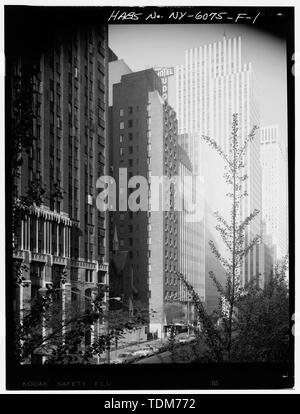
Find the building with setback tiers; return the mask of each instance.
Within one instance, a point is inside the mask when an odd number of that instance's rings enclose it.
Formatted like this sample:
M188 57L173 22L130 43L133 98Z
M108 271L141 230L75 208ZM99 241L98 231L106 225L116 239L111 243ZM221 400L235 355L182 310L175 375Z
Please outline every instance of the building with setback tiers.
M259 114L256 101L255 90L255 78L252 64L245 61L241 37L228 38L225 36L217 42L202 45L185 51L185 63L176 67L176 110L178 118L178 128L179 134L188 134L191 142L188 147L192 148L194 137L198 135L200 140L203 134L215 140L227 154L228 154L233 115L238 114L240 141L244 142L255 125L259 125ZM247 153L245 171L249 178L244 183L244 189L249 194L243 201L241 207L241 220L250 215L254 209L262 210L261 187L260 145L258 135L251 144ZM260 259L259 245L257 244L246 256L241 273L241 278L245 283L258 274ZM261 215L257 215L246 229L246 245L255 237L261 234ZM194 168L201 170L201 151L192 161ZM220 214L226 215L225 202L219 201ZM213 234L215 230L210 226L207 230ZM213 223L212 218L207 218L206 223ZM219 190L223 192L223 188L219 186ZM206 243L205 249L209 249Z

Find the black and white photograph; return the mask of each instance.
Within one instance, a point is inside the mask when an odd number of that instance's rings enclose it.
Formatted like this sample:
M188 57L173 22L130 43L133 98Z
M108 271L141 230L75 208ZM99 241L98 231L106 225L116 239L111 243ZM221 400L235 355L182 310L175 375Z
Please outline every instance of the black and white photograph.
M294 191L295 112L294 93L294 7L203 7L197 6L151 7L125 7L117 6L93 7L5 6L5 50L6 68L5 91L6 313L6 385L8 389L26 390L87 389L291 389L294 385L295 256Z

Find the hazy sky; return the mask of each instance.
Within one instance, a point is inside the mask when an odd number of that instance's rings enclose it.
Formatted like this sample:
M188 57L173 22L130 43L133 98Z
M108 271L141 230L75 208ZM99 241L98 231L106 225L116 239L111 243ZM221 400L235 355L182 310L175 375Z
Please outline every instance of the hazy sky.
M242 53L244 57L244 63L248 62L252 63L258 88L258 102L261 118L261 126L278 124L284 141L286 141L287 131L287 99L286 76L286 47L285 42L249 26L241 25L202 24L152 25L127 25L109 25L109 45L119 58L124 60L133 71L143 70L148 67L159 66L174 66L184 63L184 50L221 40L225 32L227 37L242 36ZM175 108L175 79L169 78L169 100L170 104Z

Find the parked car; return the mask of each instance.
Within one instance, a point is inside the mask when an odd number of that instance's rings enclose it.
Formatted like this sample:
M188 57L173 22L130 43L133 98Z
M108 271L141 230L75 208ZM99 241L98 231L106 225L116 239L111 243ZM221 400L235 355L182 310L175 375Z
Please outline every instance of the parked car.
M124 353L120 354L119 353L119 358L123 359L124 362L122 363L130 363L134 362L137 358L136 357L133 353L129 352Z
M117 358L113 359L111 362L113 364L123 364L135 362L134 361L138 358L131 353L129 352L124 353L120 353Z
M145 349L140 349L134 352L133 355L139 357L143 357L150 356L154 354L153 350L152 350L149 348L143 348Z
M196 341L196 336L193 334L188 337L188 342L192 342Z
M177 336L176 339L178 343L190 343L196 340L196 338L194 334L181 334Z
M160 348L156 346L150 346L150 348L154 354L159 353L160 352Z
M175 341L175 342L180 343L187 343L188 335L187 333L181 333L177 335L176 334Z
M150 344L152 345L146 345L144 349L148 349L153 352L152 353L152 354L156 354L156 353L160 352L160 349L158 345L154 345Z
M117 358L112 360L111 359L110 364L122 364L123 362L121 359Z

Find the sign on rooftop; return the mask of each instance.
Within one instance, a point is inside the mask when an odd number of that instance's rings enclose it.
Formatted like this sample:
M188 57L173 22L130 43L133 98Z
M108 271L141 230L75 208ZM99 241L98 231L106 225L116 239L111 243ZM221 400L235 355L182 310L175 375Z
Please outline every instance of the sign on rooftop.
M162 86L162 96L164 100L167 100L168 98L168 77L173 76L174 76L174 67L167 67L163 68L156 68L154 69L159 77L161 78Z

